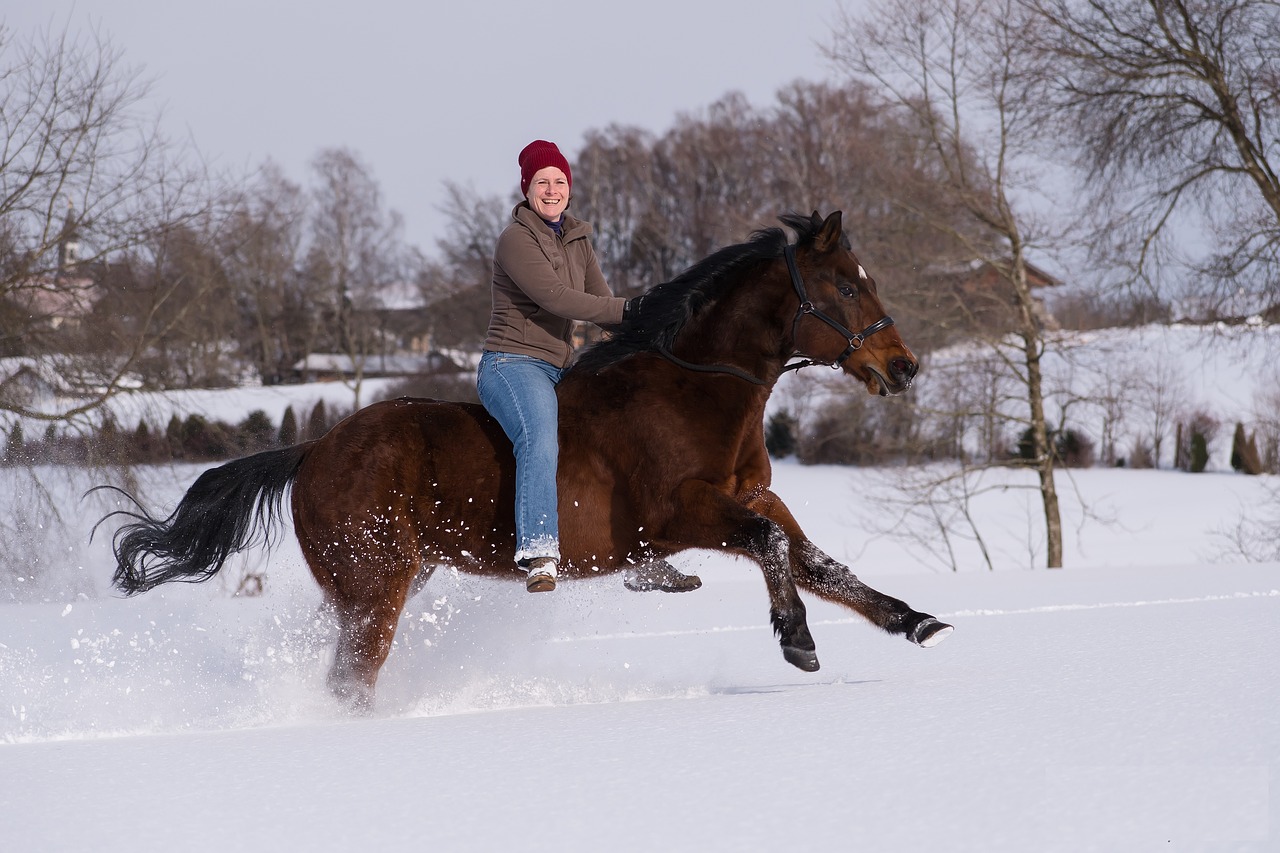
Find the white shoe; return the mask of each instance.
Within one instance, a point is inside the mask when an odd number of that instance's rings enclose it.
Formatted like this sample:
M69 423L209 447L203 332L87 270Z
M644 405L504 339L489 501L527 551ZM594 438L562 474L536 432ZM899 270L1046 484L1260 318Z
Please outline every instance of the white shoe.
M532 559L528 566L528 572L526 582L526 590L531 593L552 591L556 588L557 566L556 560L551 557L541 557Z

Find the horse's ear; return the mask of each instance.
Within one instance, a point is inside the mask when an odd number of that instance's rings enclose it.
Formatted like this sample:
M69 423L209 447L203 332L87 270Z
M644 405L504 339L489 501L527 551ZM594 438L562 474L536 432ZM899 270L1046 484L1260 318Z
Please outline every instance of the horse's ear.
M815 249L819 252L823 253L831 251L841 246L842 228L842 211L834 211L822 222L815 238ZM819 218L816 210L814 216L815 223Z

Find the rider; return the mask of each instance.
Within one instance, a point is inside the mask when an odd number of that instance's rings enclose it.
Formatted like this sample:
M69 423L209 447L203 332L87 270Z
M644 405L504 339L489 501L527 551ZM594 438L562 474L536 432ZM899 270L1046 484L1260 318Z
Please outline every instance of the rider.
M571 333L575 319L610 326L622 322L628 300L611 295L590 241L591 225L566 213L573 185L570 165L554 143L537 139L519 152L520 187L525 199L512 211L512 221L500 235L493 258L492 312L477 379L479 398L513 442L516 460L516 500L517 564L527 571L526 587L531 593L554 590L560 556L557 507L558 407L555 388L572 356Z
M500 235L493 259L492 312L477 379L480 400L512 441L516 459L515 512L518 566L527 571L526 587L531 593L554 590L560 557L557 504L558 404L555 387L572 357L572 320L583 320L606 326L635 321L639 302L611 295L590 242L591 225L566 214L573 182L569 164L554 143L538 139L524 148L518 158L524 200L513 209L511 222ZM636 591L686 592L702 586L697 575L685 575L659 558L633 567L624 575L624 585Z

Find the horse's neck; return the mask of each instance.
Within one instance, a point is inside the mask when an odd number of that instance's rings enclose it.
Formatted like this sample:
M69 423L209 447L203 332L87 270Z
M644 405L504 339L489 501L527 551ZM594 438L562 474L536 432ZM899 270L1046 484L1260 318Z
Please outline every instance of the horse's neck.
M776 289L755 287L738 289L720 300L681 332L673 348L674 353L689 363L733 367L761 380L771 389L790 353L784 351L783 342L790 333L782 316L785 299L776 293Z

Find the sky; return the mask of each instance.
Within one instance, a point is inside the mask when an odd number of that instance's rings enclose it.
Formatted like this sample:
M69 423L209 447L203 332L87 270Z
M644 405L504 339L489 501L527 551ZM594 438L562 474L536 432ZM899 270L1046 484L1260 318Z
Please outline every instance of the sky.
M404 215L406 240L432 254L446 219L443 182L453 181L487 195L514 195L518 182L517 152L528 142L539 137L558 142L572 161L586 131L620 123L662 133L680 113L701 110L731 91L741 91L757 107L771 103L777 90L796 79L823 80L832 74L820 50L841 7L835 0L650 0L640 3L599 0L444 2L297 0L227 0L214 4L148 0L0 0L0 18L18 35L46 26L97 27L154 83L154 96L170 136L189 138L215 166L248 171L271 157L293 180L306 183L308 164L321 149L348 146L370 166L390 207Z

